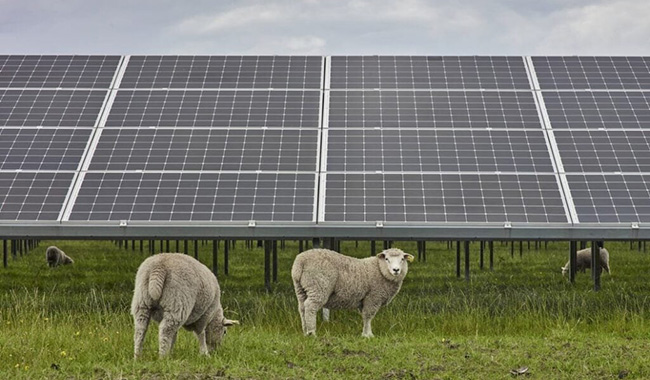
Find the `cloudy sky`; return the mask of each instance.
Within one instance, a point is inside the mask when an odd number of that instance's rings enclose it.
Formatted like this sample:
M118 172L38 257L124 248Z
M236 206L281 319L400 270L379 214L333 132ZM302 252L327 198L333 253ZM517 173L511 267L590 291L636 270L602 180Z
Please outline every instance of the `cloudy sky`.
M414 0L244 0L238 1L176 0L0 0L0 54L306 54L329 55L348 54L481 55L650 55L650 0L444 0L436 1Z

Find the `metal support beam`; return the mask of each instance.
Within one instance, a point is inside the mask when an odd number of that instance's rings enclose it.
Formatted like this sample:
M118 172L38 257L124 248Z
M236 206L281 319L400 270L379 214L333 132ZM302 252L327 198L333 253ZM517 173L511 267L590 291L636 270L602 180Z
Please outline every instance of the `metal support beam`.
M460 241L456 241L456 277L459 278L461 277L461 243Z
M376 243L373 239L371 242L370 240L370 256L374 256L376 252Z
M264 279L265 289L267 292L271 292L271 259L272 243L270 240L266 240L263 242L264 250Z
M230 248L226 241L224 244L224 273L225 275L229 275L229 254Z
M216 276L218 272L218 240L212 240L212 271L215 275Z
M599 245L597 241L592 241L591 253L592 255L592 275L594 283L594 291L599 291L601 287L601 270L600 249Z
M489 268L492 272L494 268L493 264L494 262L494 250L493 241L489 241Z
M480 252L479 266L480 270L483 270L484 268L484 241L480 241L479 244L479 254Z
M3 240L3 267L6 268L8 267L8 253L7 240Z
M470 280L470 241L465 241L465 280L468 281Z
M277 283L278 279L278 242L274 239L272 246L272 278L274 283Z
M569 271L569 279L571 283L575 283L576 274L577 256L577 242L575 241L571 241L570 244L570 250Z
M199 258L199 249L198 240L194 240L194 258L198 260ZM162 246L162 242L161 240L161 244Z

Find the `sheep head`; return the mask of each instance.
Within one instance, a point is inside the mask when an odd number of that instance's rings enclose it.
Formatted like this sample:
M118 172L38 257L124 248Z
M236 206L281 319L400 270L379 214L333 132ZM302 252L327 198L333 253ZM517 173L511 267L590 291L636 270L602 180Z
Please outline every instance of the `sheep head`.
M214 318L208 325L206 328L206 342L209 351L213 351L222 341L227 332L227 327L241 324L236 320L231 320L224 318L222 319Z
M380 269L384 277L390 280L401 281L406 275L408 271L408 262L412 262L414 260L414 256L404 252L399 249L394 248L385 250L375 256L378 258Z

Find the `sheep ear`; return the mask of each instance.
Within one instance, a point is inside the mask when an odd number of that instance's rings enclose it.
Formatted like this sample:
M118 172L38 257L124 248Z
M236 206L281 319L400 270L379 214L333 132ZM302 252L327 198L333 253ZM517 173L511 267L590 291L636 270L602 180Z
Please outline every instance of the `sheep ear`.
M406 253L404 255L405 259L409 262L413 262L415 259L415 257L413 255Z
M239 325L241 323L237 320L233 320L225 319L224 318L223 325L227 327L235 325Z
M384 252L380 252L382 253L377 254L377 257L380 259L385 259L386 256Z

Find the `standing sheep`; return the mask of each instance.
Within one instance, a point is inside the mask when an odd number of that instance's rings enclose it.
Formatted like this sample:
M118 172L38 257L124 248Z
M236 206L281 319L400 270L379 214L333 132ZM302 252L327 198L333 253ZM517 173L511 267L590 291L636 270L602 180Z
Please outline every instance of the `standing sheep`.
M591 269L591 261L592 257L591 248L588 248L577 251L576 268L576 273L579 271L586 272L586 269ZM599 268L601 274L603 269L609 274L611 274L610 270L609 261L609 253L606 248L604 248L602 242L597 242L597 244L600 249L600 260L601 268ZM563 276L569 271L570 267L570 259L562 268L562 274Z
M136 359L140 356L145 335L151 318L159 322L159 356L164 357L172 350L179 329L183 327L195 333L199 342L200 353L207 355L220 344L227 327L240 322L224 318L223 311L220 301L220 288L216 277L208 268L197 260L187 255L176 253L163 253L147 258L140 266L136 275L134 292L131 309L135 324L134 341L134 355Z
M414 257L395 248L383 251L375 256L363 259L352 258L327 249L311 249L296 256L291 272L298 303L304 335L315 335L316 327L316 313L322 308L334 309L359 308L363 318L363 337L372 337L371 322L380 307L389 303L398 292L408 271L408 261L412 261Z
M65 254L62 250L55 246L51 246L47 248L45 255L49 267L55 267L61 265L73 264L74 262L70 257Z

